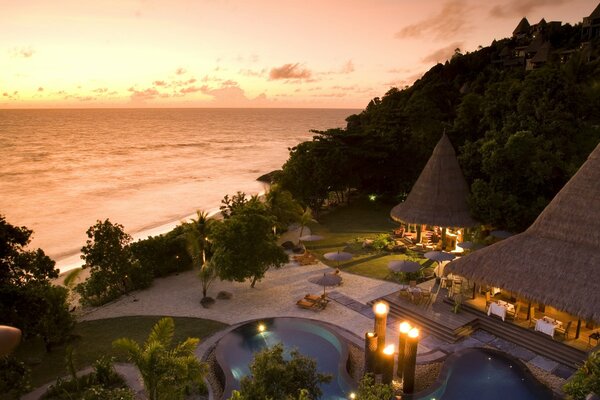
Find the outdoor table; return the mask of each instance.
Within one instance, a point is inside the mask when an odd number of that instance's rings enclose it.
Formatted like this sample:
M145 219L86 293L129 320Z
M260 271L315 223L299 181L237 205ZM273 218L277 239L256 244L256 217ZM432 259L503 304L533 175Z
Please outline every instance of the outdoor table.
M488 316L492 315L491 314L499 316L504 322L506 316L507 308L506 306L493 302L494 303L490 303L490 305L488 309Z
M501 306L505 307L507 311L507 312L514 313L515 311L515 307L513 304L500 300L498 300L497 303Z
M544 317L536 321L535 330L541 332L550 336L554 338L555 329L562 326L562 322L553 319L549 317Z

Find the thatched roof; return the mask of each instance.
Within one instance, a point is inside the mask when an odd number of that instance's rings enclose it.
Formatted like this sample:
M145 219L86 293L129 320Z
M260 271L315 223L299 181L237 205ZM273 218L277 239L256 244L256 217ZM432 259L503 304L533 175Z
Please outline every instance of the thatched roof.
M584 319L592 319L600 323L600 143L579 170L561 190L526 231L468 255L447 265L445 270L479 282L504 288L524 298L550 305Z
M467 201L469 189L456 158L455 151L446 134L444 134L434 149L431 156L405 201L394 207L391 211L391 216L394 220L406 223L425 224L447 227L470 227L477 224L471 217Z
M600 18L600 2L588 17L590 20L590 21L595 19Z
M527 19L528 18L523 17L513 32L513 35L525 34L529 33L530 27L530 25Z
M550 54L551 48L550 42L543 42L545 43L541 45L539 49L535 55L531 60L532 63L543 63L547 62Z

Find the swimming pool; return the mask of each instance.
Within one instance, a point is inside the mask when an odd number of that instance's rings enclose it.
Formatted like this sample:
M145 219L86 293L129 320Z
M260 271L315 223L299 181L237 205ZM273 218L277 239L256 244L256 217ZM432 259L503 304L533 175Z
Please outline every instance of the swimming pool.
M455 353L446 360L438 379L429 390L415 394L412 400L473 400L477 399L494 400L550 400L554 397L552 391L540 383L529 371L522 362L496 350L480 348L470 348Z
M346 343L334 332L325 325L315 321L299 318L273 318L259 321L249 322L234 329L219 340L215 350L215 357L222 371L224 379L224 399L229 398L233 390L239 389L241 379L250 374L249 365L253 359L254 353L282 342L288 354L292 348L297 348L301 354L316 359L318 372L331 374L333 378L331 382L321 385L322 399L333 400L347 399L350 392L354 390L355 385L347 371L348 351ZM265 327L262 332L258 329L261 324Z

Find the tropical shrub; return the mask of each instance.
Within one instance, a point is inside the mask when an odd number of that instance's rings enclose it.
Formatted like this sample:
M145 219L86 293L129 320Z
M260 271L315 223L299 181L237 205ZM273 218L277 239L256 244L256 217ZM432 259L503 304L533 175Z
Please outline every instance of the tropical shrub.
M563 390L567 394L569 399L578 400L585 400L588 394L595 393L593 394L600 395L600 351L597 350L589 354L588 358L580 368L576 372L570 380L564 385Z
M131 236L125 233L123 225L111 223L107 218L105 221L99 221L86 232L88 237L86 244L82 249L82 258L85 262L83 269L90 268L90 276L86 281L76 286L75 290L80 294L82 303L90 305L100 305L115 299L124 294L136 289L148 287L152 280L152 271L148 271L141 268L139 261L135 258L131 249Z
M131 244L131 250L134 256L139 262L143 271L151 271L153 278L166 276L170 274L184 271L192 268L192 262L186 250L186 242L184 225L180 225L165 234L149 237Z
M141 374L147 395L150 400L168 400L183 399L188 393L205 390L203 379L208 369L207 365L199 361L194 353L200 339L194 338L189 338L179 344L172 344L175 327L173 318L162 318L153 327L146 341L141 345L131 339L125 338L118 339L113 342L113 347L125 353L130 361L134 363Z
M284 359L284 346L280 343L272 347L265 349L256 354L250 366L251 376L247 376L242 379L238 398L249 400L268 399L293 399L300 398L319 399L322 393L319 384L331 382L332 376L318 373L316 361L301 354L296 350L291 351L289 360Z
M24 394L28 392L30 388L29 383L29 371L23 363L10 356L0 357L0 398L8 400L17 400Z

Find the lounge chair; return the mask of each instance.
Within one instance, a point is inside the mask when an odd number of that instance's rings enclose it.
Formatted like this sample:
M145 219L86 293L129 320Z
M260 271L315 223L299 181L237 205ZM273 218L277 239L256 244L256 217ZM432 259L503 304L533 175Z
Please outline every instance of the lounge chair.
M304 299L299 299L296 304L300 307L302 308L309 309L315 311L322 309L322 308L315 303L315 302Z
M329 301L326 294L320 295L307 294L304 298L305 300L320 304L321 305L325 306Z

